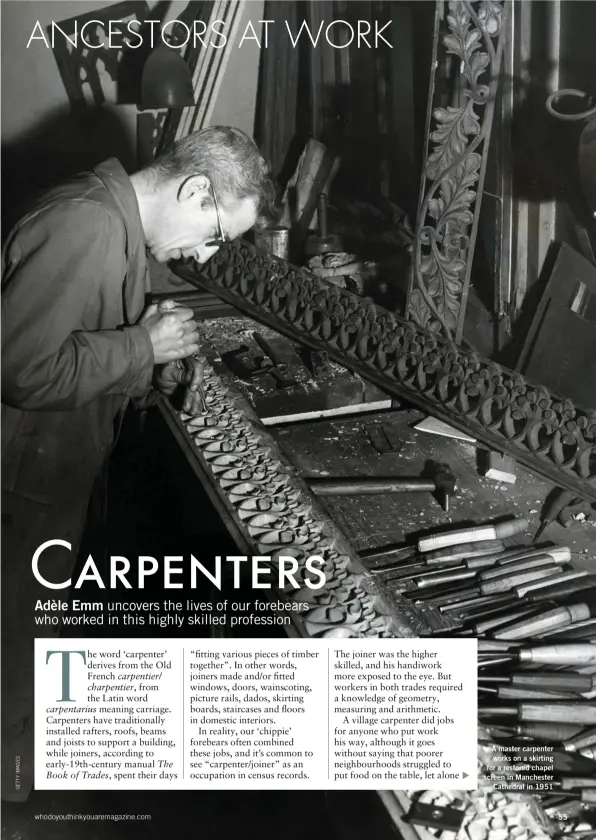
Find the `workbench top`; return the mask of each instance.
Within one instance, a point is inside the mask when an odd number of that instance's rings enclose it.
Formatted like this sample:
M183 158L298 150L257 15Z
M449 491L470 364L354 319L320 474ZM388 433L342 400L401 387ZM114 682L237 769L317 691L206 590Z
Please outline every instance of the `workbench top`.
M377 476L410 477L419 476L430 461L448 465L456 478L457 486L447 515L430 493L420 493L325 497L320 500L337 524L359 549L378 547L391 543L400 543L424 532L451 526L465 527L512 516L528 518L530 525L527 533L514 539L515 544L530 543L540 523L540 514L545 500L554 488L553 483L516 464L516 484L505 484L481 476L480 462L487 449L482 446L413 429L426 415L416 409L405 406L400 410L392 409L330 419L286 423L268 428L291 463L302 476ZM202 344L212 358L217 359L247 343L255 330L271 341L278 334L245 316L240 315L202 320L200 326ZM567 529L554 522L544 533L543 540L570 546L575 566L594 569L596 558L596 519L585 522L572 522ZM331 402L340 391L350 390L347 384L334 388L333 381L348 381L355 376L332 361L317 381L300 365L291 371L300 383L296 392L289 391L283 396L290 406L294 400L297 412L306 392L327 391ZM237 378L220 361L215 367L252 402L275 392L275 385L264 378L248 383ZM388 426L401 443L399 451L379 454L369 439L369 428L376 425ZM377 388L370 396L371 401L379 397Z
M414 426L426 415L415 409L386 411L358 417L295 424L270 430L286 456L303 476L379 476L408 477L419 476L429 461L448 465L456 478L456 492L451 498L449 512L445 513L431 493L383 494L372 496L342 496L322 497L321 501L338 525L354 543L358 550L407 541L415 535L445 527L465 527L512 516L527 518L531 526L525 535L513 538L514 543L530 543L539 524L541 507L554 485L517 465L515 486L484 478L479 474L477 445L416 430ZM544 540L569 545L577 565L593 569L596 561L596 521L573 522L567 529L555 522L545 531ZM368 428L377 424L391 427L394 436L401 440L401 451L378 454L369 438Z

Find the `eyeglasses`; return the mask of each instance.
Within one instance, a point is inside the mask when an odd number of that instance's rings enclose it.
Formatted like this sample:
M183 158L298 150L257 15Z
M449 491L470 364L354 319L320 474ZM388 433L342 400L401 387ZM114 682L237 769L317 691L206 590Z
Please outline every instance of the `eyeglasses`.
M219 207L217 197L214 188L210 184L216 213L218 228L218 237L205 243L206 247L218 247L226 243L227 240L223 230Z

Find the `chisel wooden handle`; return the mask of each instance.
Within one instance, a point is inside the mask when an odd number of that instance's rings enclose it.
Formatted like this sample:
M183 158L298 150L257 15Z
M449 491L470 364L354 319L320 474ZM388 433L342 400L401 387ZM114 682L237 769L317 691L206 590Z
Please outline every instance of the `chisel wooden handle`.
M571 571L563 572L552 584L542 581L534 585L530 584L514 588L514 591L518 598L526 597L531 601L546 599L552 596L563 597L576 591L583 590L586 585L585 579L589 574L584 571Z
M505 574L511 574L528 569L538 568L555 565L559 565L548 554L536 557L518 560L509 563L504 566L497 566L479 572L478 576L480 580L487 580L503 576Z
M418 543L418 551L423 552L435 550L450 546L482 541L507 538L523 532L528 528L529 524L527 519L520 518L491 525L480 526L451 531L420 539Z
M531 606L521 610L517 610L504 615L502 614L474 623L472 627L474 634L480 636L487 632L496 628L501 627L505 624L509 624L517 619L536 611L536 606Z
M514 639L531 638L546 630L571 624L576 621L581 621L591 617L590 607L586 604L575 604L567 607L559 607L540 614L534 617L525 619L495 633L495 637L501 639Z
M596 618L592 618L587 620L575 623L571 627L559 628L540 634L540 638L555 642L570 639L589 639L596 638Z
M479 713L483 716L492 716L515 717L524 722L545 722L592 725L596 722L596 704L579 702L560 702L526 703L522 702L514 705L490 707L479 707Z
M549 555L558 562L565 562L571 558L571 553L568 547L547 546L542 548L529 547L520 547L509 549L499 554L491 555L495 565L502 565L516 560L529 559L536 556L540 556ZM482 564L486 558L472 558L466 561L466 565L471 568L475 567L476 562Z
M565 777L560 780L561 789L566 790L585 788L596 788L596 775L593 777Z
M569 665L578 666L596 663L596 645L576 643L572 644L547 645L538 647L521 648L515 654L521 663L529 663L549 665Z
M596 744L596 727L584 731L579 735L570 737L563 742L563 746L569 751L581 750L585 747L589 747Z
M530 701L555 701L559 700L571 702L574 698L572 693L559 690L548 691L536 688L526 688L507 686L498 686L494 694L499 699L507 700Z
M485 557L495 555L502 555L504 551L504 544L502 540L482 540L477 542L451 546L443 549L429 552L425 554L425 560L428 565L448 565L458 563L464 559Z
M507 683L516 688L529 688L550 691L561 691L579 693L588 692L592 690L594 682L592 675L561 671L547 672L538 672L527 671L513 674L507 677L479 677L479 682L491 684L496 683Z
M488 595L508 591L521 584L549 577L560 573L560 567L554 564L548 566L511 575L507 573L500 577L479 584L480 595Z

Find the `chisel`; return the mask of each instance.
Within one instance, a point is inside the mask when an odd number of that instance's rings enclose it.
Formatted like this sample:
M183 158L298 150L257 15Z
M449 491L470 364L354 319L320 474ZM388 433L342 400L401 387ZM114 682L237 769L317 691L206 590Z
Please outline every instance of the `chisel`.
M419 589L454 581L477 577L482 580L503 575L505 571L510 572L546 566L553 563L557 565L565 563L567 559L564 551L557 554L540 554L535 557L503 561L495 563L489 556L487 564L490 568L483 569L478 567L471 569L463 563L454 569L426 572L413 578L414 583Z
M492 640L480 639L479 638L477 646L478 653L495 653L505 652L509 650L517 648L521 646L521 642L508 642Z
M589 747L596 745L596 727L582 731L581 735L571 737L563 741L564 748L569 751L574 751Z
M596 745L591 747L587 747L578 752L583 757L596 761Z
M484 556L463 561L455 565L444 568L430 567L426 564L420 565L416 571L413 567L410 573L412 578L428 579L429 585L434 585L435 579L437 583L442 583L444 577L444 581L472 579L480 569L495 566L495 558L499 555L484 555Z
M570 702L574 701L574 696L571 692L557 691L549 691L527 688L517 688L506 686L488 687L490 686L478 685L478 691L486 694L490 694L496 699L502 700L537 701L549 701L566 700Z
M504 663L508 661L516 661L524 664L561 665L579 666L596 664L596 645L581 643L571 643L569 644L558 644L539 646L525 646L496 657L490 664Z
M566 550L557 548L542 552L538 550L527 552L515 552L511 554L506 552L467 552L458 556L456 561L453 557L449 563L437 560L431 561L429 557L440 552L430 552L430 555L418 555L419 559L412 563L406 564L402 562L397 562L392 565L378 565L369 570L374 573L381 574L392 571L403 573L404 577L419 570L423 577L450 572L478 569L495 566L497 563L502 564L529 556L536 556L549 554L557 563ZM445 568L437 569L438 565ZM407 556L408 560L413 559Z
M537 671L528 671L502 676L483 676L478 678L479 682L491 684L503 684L518 688L529 688L550 691L564 691L568 693L581 693L591 691L594 684L594 678L590 675L581 674L576 672L567 672L557 671L553 672Z
M583 582L579 579L588 573L585 572L561 572L561 574L554 576L553 581L549 578L531 584L527 584L521 587L514 587L514 592L526 593L522 597L508 593L495 598L495 603L505 607L536 603L547 603L552 599L559 601L566 596L574 593L578 590L583 589ZM490 604L491 600L490 596L474 597L454 603L453 601L439 607L441 612L449 612L456 611L461 615L460 603L466 612L469 606L473 609L478 605ZM588 590L590 597L596 594L596 590Z
M553 577L561 573L560 568L555 563L547 566L513 574L505 573L496 578L481 582L475 587L464 590L468 593L479 595L489 595L507 592L516 586L541 579ZM437 606L453 600L454 595L456 599L460 593L447 592L443 595L428 599L422 599L428 604Z
M518 605L519 601L510 597L509 593L501 596L476 596L460 600L455 603L447 603L439 607L440 612L445 613L455 612L461 614L468 611L487 606L495 605L503 605L503 607Z
M523 532L529 527L528 519L519 518L490 525L478 526L446 532L423 538L418 541L418 549L421 553L456 545L495 539L505 539Z
M560 598L581 590L592 589L596 584L596 576L589 575L584 571L575 571L573 572L562 572L563 576L551 584L546 584L542 582L537 585L529 584L514 588L515 595L520 598L527 598L530 600L536 600L536 595L531 594L539 590L538 597L549 597L553 594Z
M436 583L434 587L421 588L418 594L410 597L418 597L423 600L431 600L436 597L448 596L453 595L455 599L451 599L451 604L466 599L483 596L489 596L495 594L495 587L488 587L487 591L481 593L480 586L493 579L511 581L511 585L497 590L513 601L518 600L510 590L522 585L521 575L526 575L526 585L536 584L545 577L550 577L550 574L560 575L565 574L564 569L553 561L546 560L546 565L540 560L533 559L525 562L539 564L531 567L527 570L520 569L511 571L505 566L499 568L484 570L472 586L468 583L458 585L456 580L451 587L446 583ZM552 570L549 575L541 575L540 572L544 569ZM490 576L485 576L487 572L491 572ZM554 578L549 584L554 583Z
M412 554L416 554L416 547L413 545L390 544L388 545L370 549L362 549L358 551L360 559L370 561L382 560L390 556L392 557L391 562L395 562L396 556L401 556L408 553Z
M504 706L485 706L479 707L479 715L494 717L515 717L522 721L574 723L589 725L596 723L596 703L578 702L517 703Z
M500 630L494 634L496 639L514 639L531 638L545 630L564 626L593 617L596 610L586 603L577 603L569 606L559 607L540 614L534 617L525 619Z
M535 740L553 743L562 743L567 739L573 737L583 731L583 727L569 724L526 723L511 727L498 727L507 735L531 738ZM490 726L487 728L491 729L494 727Z
M517 547L509 549L497 554L492 554L488 556L493 558L494 564L502 564L516 560L529 559L533 557L549 554L555 558L561 557L568 560L572 557L569 547L548 545L541 548L535 547ZM487 556L472 557L467 561L466 565L470 568L487 564ZM421 556L429 557L437 552L431 552ZM428 565L434 565L430 561Z
M569 628L550 630L544 633L540 634L540 638L547 638L552 642L575 639L588 639L596 637L596 618L592 618L578 623Z
M567 793L567 797L573 798L585 804L596 804L596 789L590 788L585 788L579 792L571 791ZM572 840L583 838L586 840L595 836L594 832L579 833L571 832L563 835L557 835L561 837L568 837Z
M526 603L533 603L554 598L560 599L584 589L583 577L588 573L582 572L569 572L563 571L552 580L546 579L513 588L513 592L500 596L503 603L509 602L511 606ZM455 609L457 605L452 605L449 609Z
M496 554L501 556L505 551L505 547L502 540L481 540L481 541L456 545L435 551L431 551L425 554L425 562L429 565L448 565L459 562L464 559L474 558Z
M525 609L485 618L483 620L474 622L470 628L466 627L465 631L459 633L458 635L475 635L480 636L488 632L512 623L517 619L524 617L536 612L538 605L528 605Z
M579 777L575 776L567 776L553 781L553 786L563 790L585 789L596 788L596 774L592 777L587 777L583 776Z

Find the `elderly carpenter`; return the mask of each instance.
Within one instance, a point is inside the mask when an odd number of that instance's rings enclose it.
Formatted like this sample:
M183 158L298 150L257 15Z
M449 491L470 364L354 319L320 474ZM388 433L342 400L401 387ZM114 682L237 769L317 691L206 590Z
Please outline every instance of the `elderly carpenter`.
M45 550L40 570L47 580L69 579L93 486L110 451L117 422L130 399L144 399L153 387L170 394L179 383L195 391L202 375L197 365L192 374L179 362L198 350L198 333L191 309L168 302L144 308L149 286L147 251L160 263L186 256L205 263L224 241L239 237L253 226L262 207L272 199L272 188L266 165L252 140L238 129L211 126L187 137L151 166L129 177L115 158L47 192L9 235L2 258L2 570L3 574L2 673L2 797L25 798L32 784L33 637L44 633L34 622L36 599L65 596L65 592L38 588L31 572L31 557L38 546L50 539L72 542L73 553L60 548ZM21 755L20 788L15 787L15 755Z

